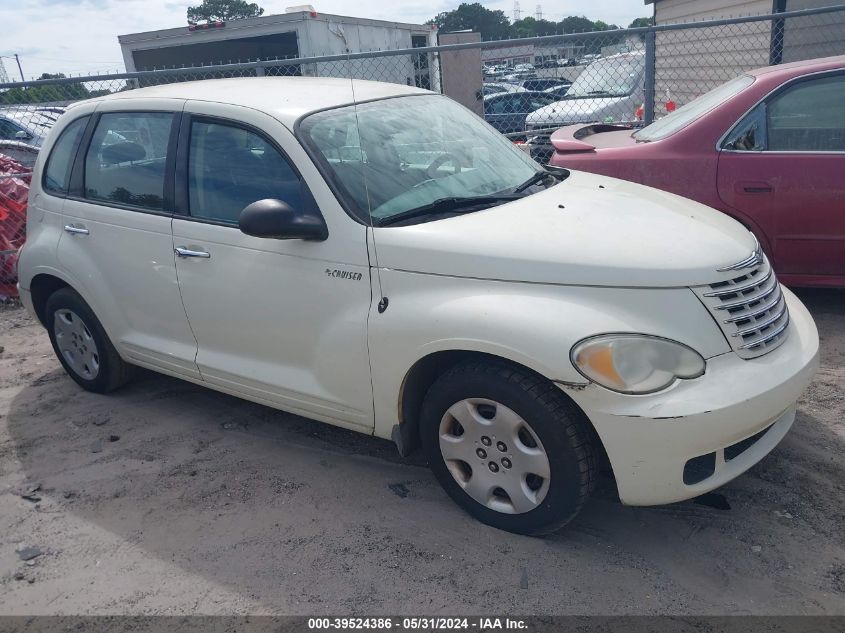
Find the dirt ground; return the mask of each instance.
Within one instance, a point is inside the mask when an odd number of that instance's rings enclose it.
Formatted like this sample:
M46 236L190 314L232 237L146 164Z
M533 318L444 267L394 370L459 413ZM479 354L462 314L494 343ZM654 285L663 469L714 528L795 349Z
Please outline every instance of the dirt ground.
M147 372L126 389L107 397L82 392L59 368L44 331L18 307L0 307L0 500L0 614L482 614L845 614L845 291L806 291L799 293L816 317L822 339L822 368L802 400L796 425L778 448L760 464L707 499L654 508L625 508L615 499L611 480L605 480L580 517L558 534L541 539L516 536L478 524L449 501L420 459L401 460L390 443L330 427ZM26 563L20 555L41 553Z

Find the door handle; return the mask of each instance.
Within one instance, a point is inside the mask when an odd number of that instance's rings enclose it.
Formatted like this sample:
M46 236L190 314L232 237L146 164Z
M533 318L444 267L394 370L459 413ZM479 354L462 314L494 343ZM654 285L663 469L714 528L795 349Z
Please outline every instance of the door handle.
M211 256L209 252L203 251L192 250L185 247L175 247L174 252L175 250L176 255L183 258L191 257L200 258L210 258Z
M77 226L72 224L68 224L64 226L64 230L69 233L75 235L89 235L89 230L83 226Z
M738 182L736 187L739 192L747 194L765 194L772 193L774 190L773 186L769 183L764 181L746 181L744 182Z

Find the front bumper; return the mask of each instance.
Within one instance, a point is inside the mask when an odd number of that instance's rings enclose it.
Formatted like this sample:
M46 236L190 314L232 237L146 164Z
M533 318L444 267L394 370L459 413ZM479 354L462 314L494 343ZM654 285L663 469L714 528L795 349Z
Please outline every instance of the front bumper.
M818 335L812 318L801 302L788 290L784 290L791 318L788 338L778 349L759 357L745 361L732 352L709 358L705 375L693 380L683 380L661 393L639 396L619 395L596 385L566 390L593 423L608 455L616 480L620 499L627 505L652 505L675 502L694 497L719 487L746 471L772 450L789 430L795 418L795 403L812 378L818 366ZM688 461L711 455L712 468L704 478L696 477L692 483L685 483L685 467L690 482ZM741 442L759 434L755 441Z

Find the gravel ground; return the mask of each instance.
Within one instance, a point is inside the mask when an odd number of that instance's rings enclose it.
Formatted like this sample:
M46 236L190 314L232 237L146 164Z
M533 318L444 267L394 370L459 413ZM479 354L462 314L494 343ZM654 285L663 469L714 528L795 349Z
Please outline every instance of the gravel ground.
M44 331L18 307L0 307L0 493L0 614L460 614L845 614L845 291L802 291L801 296L815 316L822 338L822 369L802 399L795 427L768 459L706 499L655 508L625 508L615 498L611 481L605 480L580 517L560 533L543 539L515 536L476 523L448 500L420 459L400 460L391 444L242 401L178 380L144 372L132 385L108 397L83 392L60 370Z

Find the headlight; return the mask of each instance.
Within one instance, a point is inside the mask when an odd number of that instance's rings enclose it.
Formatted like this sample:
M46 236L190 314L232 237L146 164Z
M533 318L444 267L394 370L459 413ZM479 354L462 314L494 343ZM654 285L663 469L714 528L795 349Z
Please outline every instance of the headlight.
M705 372L705 363L700 354L685 345L669 340L646 335L632 334L608 334L587 338L578 343L571 349L571 360L578 371L588 379L613 391L630 394L643 394L659 391L669 386L677 379L697 378Z

